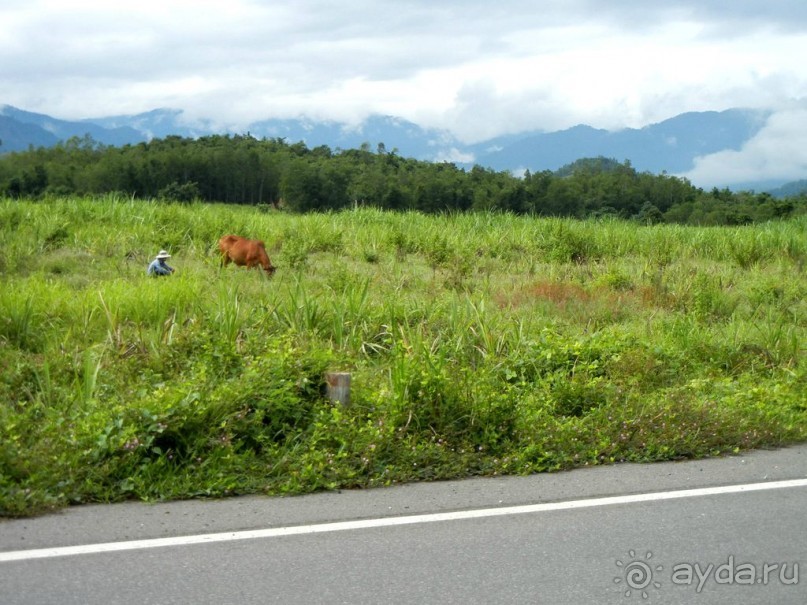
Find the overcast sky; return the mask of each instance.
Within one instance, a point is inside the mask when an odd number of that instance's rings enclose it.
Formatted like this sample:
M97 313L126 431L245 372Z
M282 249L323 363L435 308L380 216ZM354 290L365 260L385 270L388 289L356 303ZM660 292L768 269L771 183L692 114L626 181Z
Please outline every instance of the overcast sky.
M728 171L741 171L752 180L775 171L786 178L807 178L807 0L395 0L188 0L134 1L2 0L0 16L0 103L65 119L139 113L160 107L182 108L189 119L207 118L223 128L236 129L263 118L305 116L356 123L372 112L400 116L424 126L448 129L466 143L523 130L558 130L582 123L608 129L643 126L684 112L746 107L770 108L778 111L757 138L741 151L702 159L693 175L702 182Z

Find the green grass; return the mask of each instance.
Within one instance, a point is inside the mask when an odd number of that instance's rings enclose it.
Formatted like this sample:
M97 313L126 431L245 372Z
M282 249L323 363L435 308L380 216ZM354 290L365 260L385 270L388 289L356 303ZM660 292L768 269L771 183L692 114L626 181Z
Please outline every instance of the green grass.
M642 226L624 222L539 219L493 214L431 216L360 210L329 214L295 215L230 206L157 204L109 197L0 202L0 514L26 515L73 503L208 497L248 493L280 494L480 475L531 473L622 461L650 461L714 455L807 440L807 374L803 357L807 323L807 220L733 228ZM220 268L213 245L226 232L263 239L278 270L274 277L234 267ZM352 372L351 407L333 407L323 394L323 374L330 369ZM148 261L162 247L171 251L177 274L154 280L144 275Z

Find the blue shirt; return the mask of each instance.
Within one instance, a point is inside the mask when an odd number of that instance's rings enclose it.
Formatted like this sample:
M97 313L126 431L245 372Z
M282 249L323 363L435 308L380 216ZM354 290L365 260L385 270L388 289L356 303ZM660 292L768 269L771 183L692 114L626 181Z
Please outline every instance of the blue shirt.
M158 276L170 275L174 270L173 268L166 264L165 259L154 259L148 267L147 271L147 275Z

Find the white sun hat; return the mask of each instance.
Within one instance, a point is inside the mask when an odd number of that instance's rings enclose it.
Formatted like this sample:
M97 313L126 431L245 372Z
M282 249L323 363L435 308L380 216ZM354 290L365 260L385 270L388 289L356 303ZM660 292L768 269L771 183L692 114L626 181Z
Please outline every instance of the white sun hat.
M156 257L158 259L166 259L171 257L171 255L165 250L160 250Z

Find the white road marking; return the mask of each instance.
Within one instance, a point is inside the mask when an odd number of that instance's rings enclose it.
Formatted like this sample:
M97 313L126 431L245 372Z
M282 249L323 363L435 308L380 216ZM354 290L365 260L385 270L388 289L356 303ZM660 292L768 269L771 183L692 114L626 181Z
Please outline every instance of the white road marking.
M0 552L0 563L27 560L104 553L131 550L246 540L385 527L545 512L657 501L798 487L807 487L807 479L790 480L660 492L585 499L548 503L405 516L391 517L284 527L150 539L4 552Z

